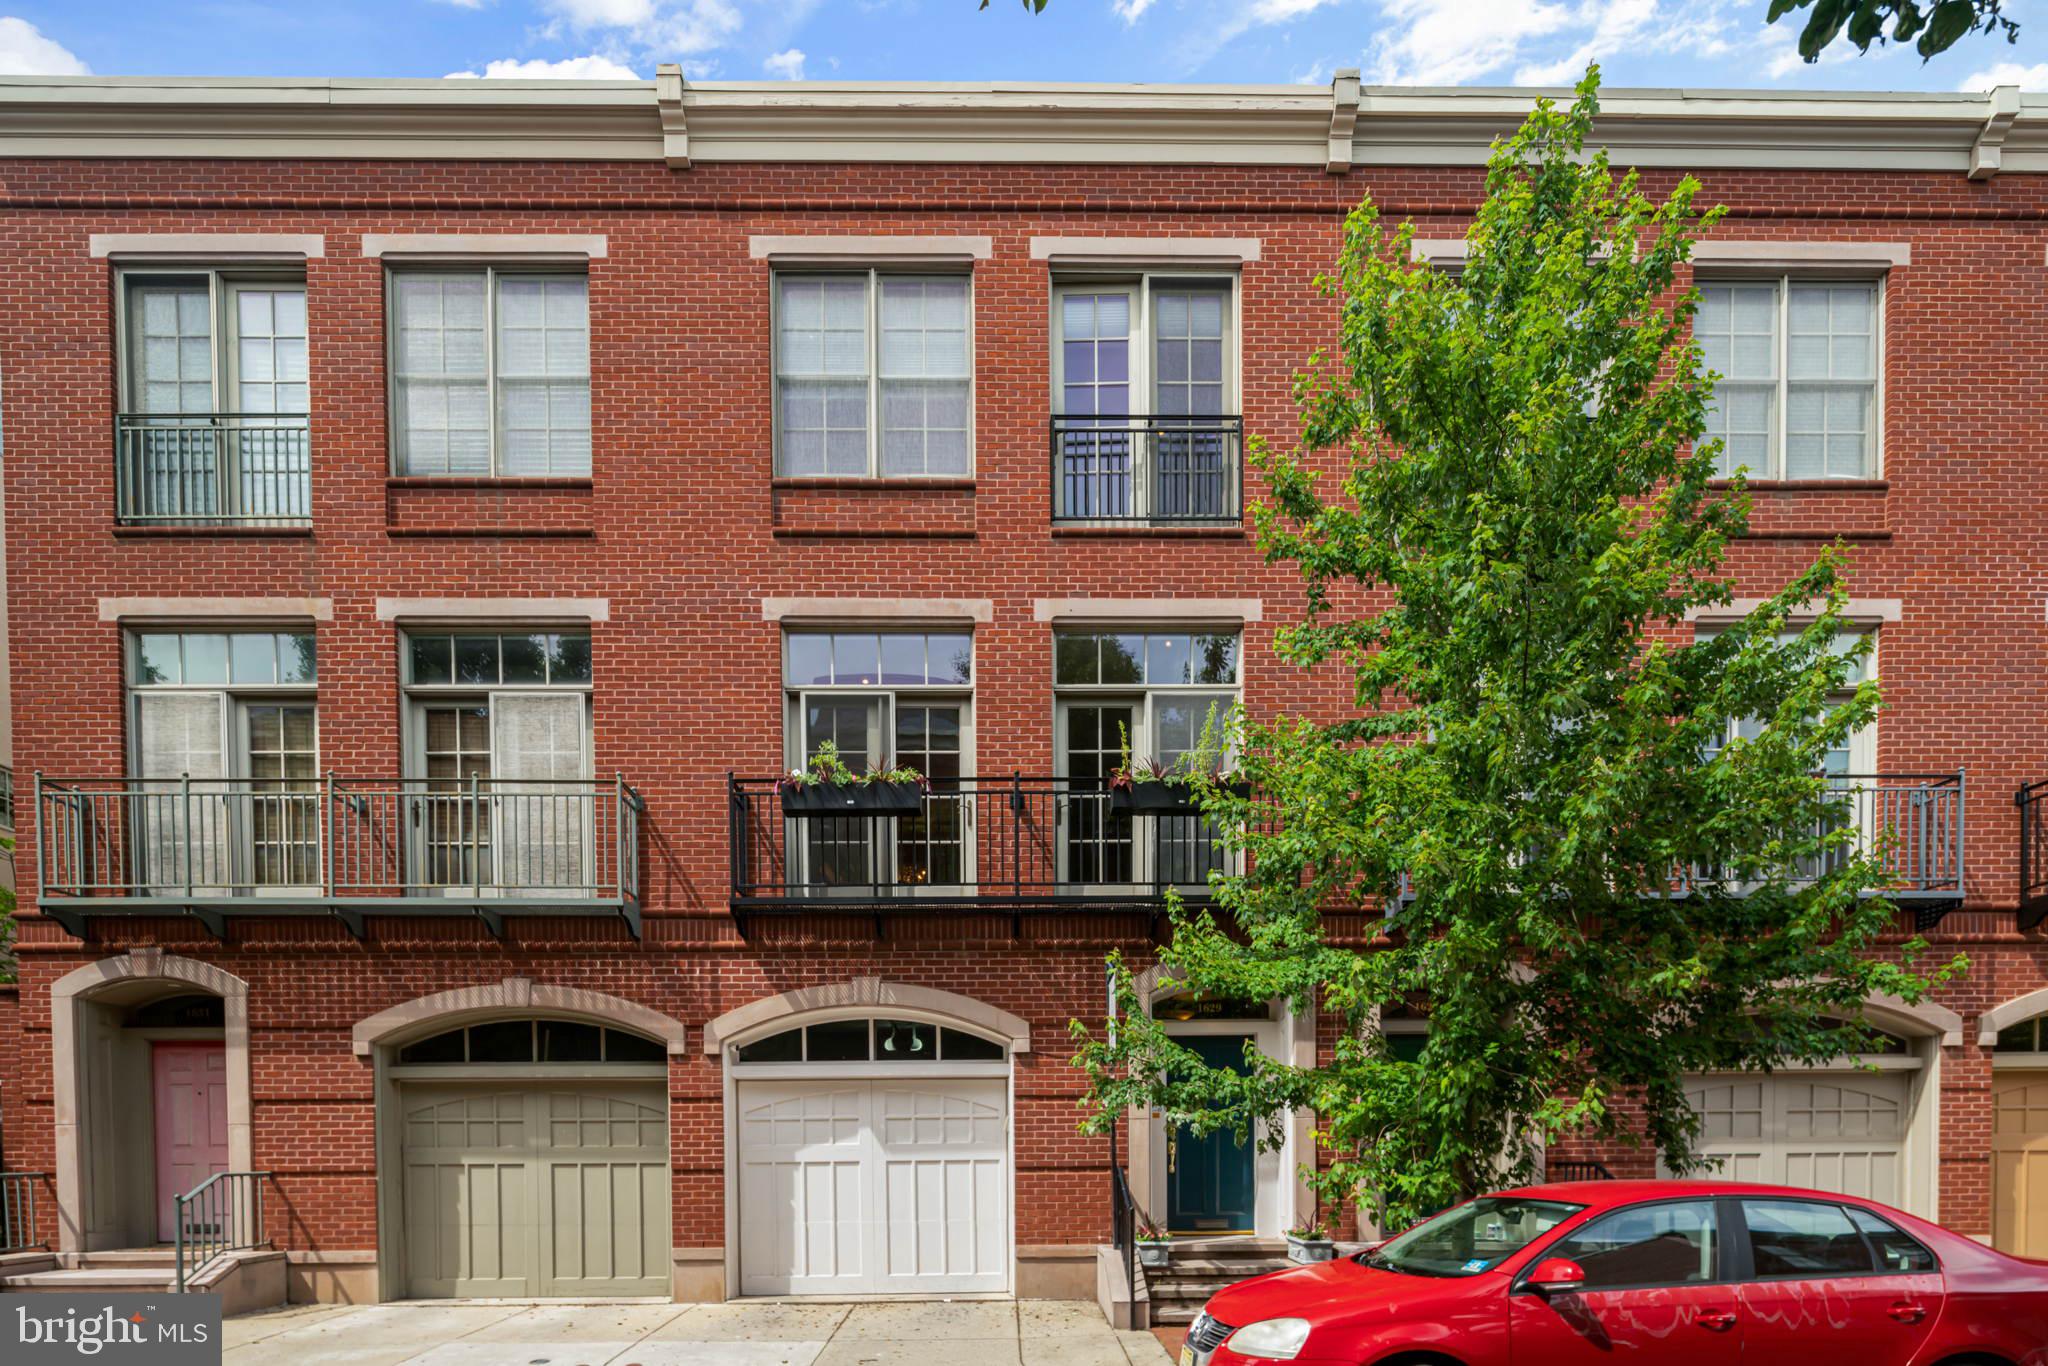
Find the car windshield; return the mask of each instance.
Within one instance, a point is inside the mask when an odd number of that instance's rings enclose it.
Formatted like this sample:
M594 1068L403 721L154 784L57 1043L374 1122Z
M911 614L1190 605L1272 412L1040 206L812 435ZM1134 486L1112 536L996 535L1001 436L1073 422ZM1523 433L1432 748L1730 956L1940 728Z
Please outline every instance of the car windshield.
M1579 1204L1508 1197L1485 1197L1460 1205L1400 1235L1361 1258L1365 1265L1412 1275L1451 1277L1476 1275L1497 1265L1584 1208Z

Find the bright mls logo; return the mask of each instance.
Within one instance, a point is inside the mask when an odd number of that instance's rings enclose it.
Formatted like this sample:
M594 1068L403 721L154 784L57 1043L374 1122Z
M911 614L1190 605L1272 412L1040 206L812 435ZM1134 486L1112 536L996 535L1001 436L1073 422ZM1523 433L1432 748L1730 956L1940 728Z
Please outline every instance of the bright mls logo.
M0 1356L10 1366L43 1366L87 1360L112 1366L217 1366L221 1361L221 1301L219 1295L112 1295L38 1294L9 1297L0 1315Z

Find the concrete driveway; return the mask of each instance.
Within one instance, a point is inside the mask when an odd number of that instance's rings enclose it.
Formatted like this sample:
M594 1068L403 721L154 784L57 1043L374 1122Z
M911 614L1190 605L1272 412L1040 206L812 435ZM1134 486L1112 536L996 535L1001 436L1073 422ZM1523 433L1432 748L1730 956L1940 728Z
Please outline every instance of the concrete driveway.
M952 1366L1166 1366L1170 1358L1153 1334L1113 1332L1094 1304L1056 1301L830 1304L749 1303L674 1305L399 1304L355 1307L301 1306L231 1319L224 1324L227 1366Z

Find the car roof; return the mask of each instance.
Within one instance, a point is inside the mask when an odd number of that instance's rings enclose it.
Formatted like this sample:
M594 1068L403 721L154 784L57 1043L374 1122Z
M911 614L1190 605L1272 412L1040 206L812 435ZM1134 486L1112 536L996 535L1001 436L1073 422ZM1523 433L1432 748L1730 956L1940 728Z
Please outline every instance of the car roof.
M1865 1206L1876 1203L1860 1198L1804 1188L1720 1180L1634 1179L1630 1180L1599 1180L1547 1183L1494 1192L1494 1196L1550 1199L1595 1207L1606 1207L1646 1200L1720 1196L1758 1196L1841 1202Z

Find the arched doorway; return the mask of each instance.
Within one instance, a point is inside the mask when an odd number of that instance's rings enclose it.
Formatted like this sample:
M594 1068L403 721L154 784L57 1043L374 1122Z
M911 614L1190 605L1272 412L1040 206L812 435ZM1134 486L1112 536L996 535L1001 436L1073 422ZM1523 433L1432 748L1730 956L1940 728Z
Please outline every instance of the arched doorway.
M76 969L51 987L52 1074L60 1251L71 1252L148 1247L173 1238L175 1200L217 1172L252 1168L246 983L215 965L144 948Z
M952 993L869 978L763 998L708 1024L704 1047L721 1055L725 1079L727 1283L739 1293L813 1295L1008 1292L1015 1287L1012 1054L1029 1051L1029 1025L1014 1015Z
M355 1046L377 1065L380 1284L387 1298L669 1296L673 1281L668 1056L683 1049L683 1026L668 1017L614 997L510 979L500 984L439 994L380 1013L356 1027Z
M1991 1242L1999 1250L2030 1258L2048 1258L2048 988L2027 994L1985 1012L1979 1019L1979 1045L1991 1050Z

